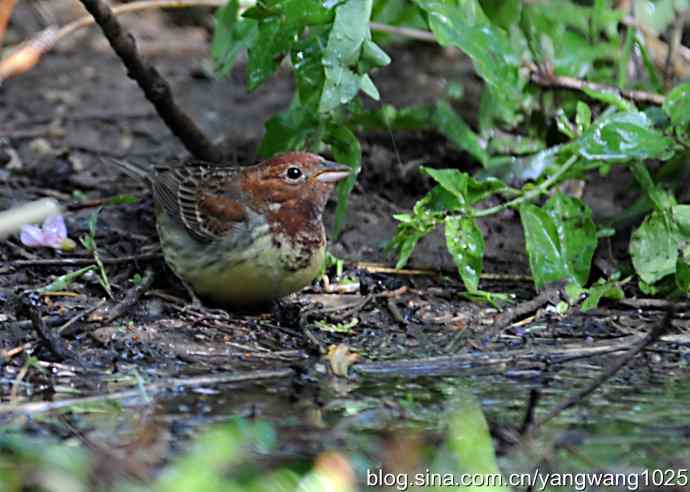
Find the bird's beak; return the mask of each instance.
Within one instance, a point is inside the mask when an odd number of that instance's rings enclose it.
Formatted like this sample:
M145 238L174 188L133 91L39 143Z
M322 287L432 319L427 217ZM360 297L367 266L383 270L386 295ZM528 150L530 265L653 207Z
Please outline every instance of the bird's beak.
M329 161L322 161L320 165L321 168L315 176L316 180L326 183L335 183L347 178L351 173L351 169L349 166Z

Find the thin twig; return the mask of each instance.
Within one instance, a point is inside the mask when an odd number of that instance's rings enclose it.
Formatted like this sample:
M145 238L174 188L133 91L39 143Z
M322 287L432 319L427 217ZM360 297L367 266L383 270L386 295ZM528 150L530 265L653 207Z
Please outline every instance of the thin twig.
M153 105L164 122L172 132L185 146L189 152L199 159L212 162L220 162L223 157L222 151L211 143L188 115L181 110L173 100L172 93L169 85L153 66L143 61L139 56L134 38L119 22L108 5L100 0L81 0L81 2L98 23L113 49L120 58L127 69L128 76L136 81L148 99Z
M136 304L143 294L149 289L153 282L154 276L151 269L147 269L140 283L128 291L124 299L113 308L110 314L106 319L107 323L111 322L126 312L135 304Z
M68 360L78 360L75 356L65 345L62 339L54 334L46 325L45 321L41 315L37 303L41 302L34 298L33 294L29 294L29 296L24 300L24 304L27 310L34 329L37 334L39 339L45 343L51 353L61 362Z
M8 263L7 266L14 268L37 267L60 266L87 266L96 264L95 260L91 258L56 258L54 259L18 260ZM160 251L155 253L146 253L138 255L132 255L113 258L101 258L102 263L109 265L155 260L162 258Z
M644 91L628 90L621 90L614 86L587 81L567 76L559 76L552 73L545 73L535 65L530 64L526 66L530 72L530 80L534 83L543 87L550 88L560 88L581 91L587 90L619 93L623 97L641 103L646 103L662 106L665 100L665 96L658 94Z
M106 301L106 299L102 299L102 300L93 306L90 307L83 310L62 325L57 329L57 333L65 337L73 335L77 330L68 330L68 328L81 319L95 311L103 305Z

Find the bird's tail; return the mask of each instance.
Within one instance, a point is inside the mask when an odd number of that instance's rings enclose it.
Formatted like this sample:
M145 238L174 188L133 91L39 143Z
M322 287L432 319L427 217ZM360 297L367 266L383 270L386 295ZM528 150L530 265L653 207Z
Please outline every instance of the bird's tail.
M107 161L112 164L118 167L123 171L130 176L141 179L147 180L151 180L151 170L147 168L147 166L143 164L120 160L112 158L108 158Z

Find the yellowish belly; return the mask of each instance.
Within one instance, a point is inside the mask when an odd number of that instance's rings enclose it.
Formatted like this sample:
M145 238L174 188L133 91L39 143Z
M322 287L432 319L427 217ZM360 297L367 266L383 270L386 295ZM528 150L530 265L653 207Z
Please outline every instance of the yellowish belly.
M264 303L283 297L299 290L308 285L315 279L322 267L325 256L325 250L323 246L312 255L307 266L297 271L289 271L282 267L281 256L289 253L273 248L262 251L253 259L245 261L233 266L229 266L224 268L220 265L208 268L184 272L187 280L199 295L224 305L246 305Z
M321 270L325 260L325 237L319 247L306 257L303 251L292 249L287 240L274 241L270 234L258 234L250 246L244 248L230 247L224 242L202 245L185 234L170 234L174 227L159 227L159 236L166 261L174 272L191 286L195 293L202 297L223 305L238 306L266 303L293 293L310 284ZM298 263L299 268L295 268L293 259L299 256L303 260ZM159 221L167 219L159 215Z

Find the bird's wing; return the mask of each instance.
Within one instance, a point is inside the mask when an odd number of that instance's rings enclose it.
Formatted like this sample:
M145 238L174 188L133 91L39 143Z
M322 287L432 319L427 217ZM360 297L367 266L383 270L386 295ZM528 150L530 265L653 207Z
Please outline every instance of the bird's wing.
M204 166L187 166L158 170L153 180L154 199L170 216L187 230L197 240L207 242L217 239L242 226L247 220L246 210L242 203L242 196L239 180L239 171L232 168L216 168Z

